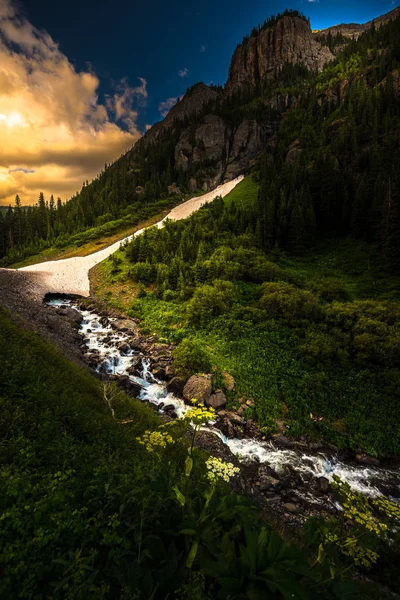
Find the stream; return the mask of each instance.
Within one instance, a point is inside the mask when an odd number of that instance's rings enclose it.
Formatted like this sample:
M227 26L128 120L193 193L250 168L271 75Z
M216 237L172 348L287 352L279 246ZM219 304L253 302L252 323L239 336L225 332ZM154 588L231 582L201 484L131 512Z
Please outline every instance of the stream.
M241 439L235 438L229 439L211 423L203 428L218 436L222 441L241 462L255 461L261 464L265 463L277 473L282 475L289 466L300 475L305 485L301 494L304 501L310 504L333 502L326 497L321 498L307 491L307 481L323 477L331 481L334 475L347 482L355 490L372 497L383 495L400 504L400 469L360 465L356 463L344 462L337 457L319 452L312 453L291 449L279 449L271 442L248 438ZM168 392L166 382L156 380L151 372L149 359L141 358L138 374L132 375L128 372L138 361L139 353L128 345L133 335L116 330L112 327L113 317L104 318L94 312L80 308L75 300L53 297L46 304L58 308L67 306L79 312L83 318L79 330L86 348L86 359L95 358L96 370L100 373L111 375L128 376L131 382L140 386L139 400L155 405L161 414L166 407L181 418L190 407L181 399ZM120 348L125 345L124 351Z

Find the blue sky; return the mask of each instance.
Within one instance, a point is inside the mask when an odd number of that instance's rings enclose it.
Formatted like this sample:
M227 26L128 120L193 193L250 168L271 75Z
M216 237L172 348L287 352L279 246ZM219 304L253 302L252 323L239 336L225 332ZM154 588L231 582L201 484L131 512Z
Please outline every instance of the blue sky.
M311 27L319 29L342 22L365 22L398 6L400 2L391 0L273 0L269 1L251 0L200 0L195 3L178 0L167 2L156 0L145 2L121 0L25 0L22 5L26 8L27 17L38 29L45 29L60 45L60 49L79 70L87 68L88 63L101 80L101 93L111 93L116 84L124 77L132 87L139 85L138 76L147 80L148 98L138 108L138 124L141 129L161 118L159 106L162 101L182 95L189 86L198 81L224 83L226 79L231 55L238 43L246 33L269 16L286 8L296 8L311 18Z
M199 0L195 3L183 1L138 0L0 0L0 205L12 203L17 192L25 205L35 203L40 193L68 199L87 181L96 176L106 163L113 162L139 139L147 127L158 121L190 86L199 81L225 84L232 53L244 36L270 16L289 8L297 9L310 17L312 28L319 29L343 22L365 22L398 6L399 0L336 0Z

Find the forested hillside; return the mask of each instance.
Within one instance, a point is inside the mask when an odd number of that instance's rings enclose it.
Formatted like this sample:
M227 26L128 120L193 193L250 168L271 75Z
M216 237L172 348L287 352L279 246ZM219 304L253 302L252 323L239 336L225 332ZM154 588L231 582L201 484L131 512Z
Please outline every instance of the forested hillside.
M66 204L52 198L46 199L41 195L37 207L21 208L18 197L15 206L0 214L0 255L6 264L54 244L60 246L81 239L79 233L91 228L91 237L98 235L98 228L114 231L122 225L133 224L177 202L183 195L210 188L255 166L255 158L262 153L260 205L252 226L257 226L263 248L276 245L291 252L301 252L311 246L315 237L353 235L378 243L388 268L398 270L399 88L400 75L399 18L377 29L373 26L357 40L352 40L319 73L295 58L288 62L290 54L286 50L263 79L255 79L234 56L226 89L200 84L191 88L162 123L155 126L129 152L103 171L92 183L85 183L80 193ZM299 53L317 52L308 23L300 14L290 12L268 21L242 41L240 59L257 37L278 27L286 27L299 47ZM235 83L245 76L246 85L241 86ZM321 65L319 54L314 66Z

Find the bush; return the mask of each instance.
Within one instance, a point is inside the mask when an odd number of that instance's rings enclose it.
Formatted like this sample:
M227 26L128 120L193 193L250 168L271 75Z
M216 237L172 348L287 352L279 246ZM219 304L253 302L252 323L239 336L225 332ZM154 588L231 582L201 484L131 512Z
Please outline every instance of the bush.
M174 367L178 375L189 376L199 372L209 372L211 369L211 362L209 356L200 343L192 339L185 338L181 343L173 352Z
M334 279L326 279L312 285L312 291L320 297L320 299L328 303L335 301L347 301L351 300L351 295L346 289L344 285L339 281Z
M318 303L317 299L310 291L302 290L288 283L271 283L263 283L263 294L259 303L260 307L266 311L270 317L282 317L289 321L294 321L298 319L317 320L322 317L322 309Z
M130 271L130 275L134 281L144 284L144 285L152 283L154 281L156 273L155 268L152 264L145 262L138 262L131 267Z
M192 298L187 305L187 319L190 324L206 324L211 318L219 316L230 311L233 303L234 290L234 286L231 282L219 280L215 280L213 285L204 284L197 287Z

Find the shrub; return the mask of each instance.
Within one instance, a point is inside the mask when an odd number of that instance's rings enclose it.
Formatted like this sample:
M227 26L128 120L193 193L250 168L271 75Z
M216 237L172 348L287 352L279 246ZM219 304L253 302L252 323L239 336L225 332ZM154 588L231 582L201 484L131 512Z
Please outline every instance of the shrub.
M215 280L213 285L204 284L197 287L192 298L187 305L187 318L189 323L194 324L204 324L212 318L229 312L232 308L234 292L234 286L231 282L219 280Z
M153 282L155 278L156 273L155 268L152 264L145 262L138 262L131 267L130 271L130 275L135 282L141 283L145 285Z
M211 362L209 356L200 343L192 339L185 338L177 348L173 352L174 367L177 373L181 375L188 376L198 372L209 372L211 369Z
M275 283L263 283L263 294L259 303L260 307L266 311L270 317L282 317L289 321L300 319L315 320L319 319L322 315L322 310L316 297L310 291L302 290L288 283L281 282Z
M351 300L351 295L346 289L344 285L339 281L335 279L326 279L317 283L313 283L312 287L312 291L320 297L320 299L328 303L335 301L346 301Z

